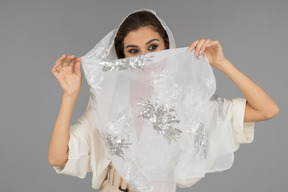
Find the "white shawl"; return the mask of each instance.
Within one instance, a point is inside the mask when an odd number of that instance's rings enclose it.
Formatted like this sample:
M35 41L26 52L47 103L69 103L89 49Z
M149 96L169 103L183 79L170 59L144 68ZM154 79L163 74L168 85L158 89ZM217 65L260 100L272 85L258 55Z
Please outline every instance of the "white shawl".
M214 94L216 89L216 83L213 71L204 53L199 59L195 57L194 51L189 52L188 47L176 48L173 36L167 25L151 10L146 10L156 15L167 32L170 43L170 49L122 59L117 59L114 46L114 39L118 29L114 29L108 34L90 51L82 59L82 65L89 87L95 109L95 116L96 126L100 133L110 154L113 165L123 179L139 192L172 192L176 191L176 182L185 179L192 179L204 177L206 173L226 170L232 166L234 158L234 143L231 124L223 110L222 103Z

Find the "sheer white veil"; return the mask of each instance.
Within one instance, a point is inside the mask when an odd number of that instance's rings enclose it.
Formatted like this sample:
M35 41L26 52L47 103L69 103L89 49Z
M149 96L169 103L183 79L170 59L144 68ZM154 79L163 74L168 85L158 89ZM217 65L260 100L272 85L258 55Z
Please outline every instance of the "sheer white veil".
M223 101L215 96L216 83L213 71L205 54L200 58L194 57L194 51L189 52L188 47L176 48L172 33L164 21L156 15L154 11L147 9L140 9L152 13L157 17L169 36L170 49L128 58L118 59L114 47L114 39L119 28L114 29L103 38L95 47L82 57L82 66L89 86L95 112L96 126L104 141L114 166L124 180L139 192L171 192L176 190L176 184L186 180L204 177L206 173L225 170L232 166L234 158L233 154L234 144L231 125L223 110Z

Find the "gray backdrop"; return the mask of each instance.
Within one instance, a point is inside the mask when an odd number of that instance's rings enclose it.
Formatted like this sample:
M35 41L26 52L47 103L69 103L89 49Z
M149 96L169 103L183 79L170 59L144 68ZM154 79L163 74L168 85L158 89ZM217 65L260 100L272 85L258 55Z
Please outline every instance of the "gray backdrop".
M258 192L287 191L288 166L287 141L288 130L285 121L287 117L287 83L288 27L287 23L288 15L288 1L284 0L262 1L249 0L245 1L212 0L190 1L162 0L158 1L152 0L125 1L117 0L93 1L59 0L55 1L1 0L0 5L0 55L1 61L0 80L1 92L0 105L1 111L0 118L1 122L0 149L1 158L0 169L0 191L7 192L20 191L24 192L53 191L57 192L96 191L91 188L91 173L87 174L85 179L64 175L58 175L48 163L48 148L51 134L61 102L63 91L51 72L52 67L57 59L64 53L82 56L93 47L105 35L119 24L125 16L136 9L145 8L153 9L170 27L175 36L177 47L184 47L188 46L197 39L207 38L219 41L223 47L224 55L242 72L258 84L273 98L280 108L280 112L274 119L255 123L255 140L250 144L242 144L236 153L234 165L227 171L207 174L205 178L190 188L182 189L176 191L226 192L225 191L241 192L245 191ZM244 97L229 78L214 68L215 75L217 80L217 94L225 98ZM82 87L80 95L74 110L71 124L74 124L86 108L89 96L89 92L86 80L83 75Z

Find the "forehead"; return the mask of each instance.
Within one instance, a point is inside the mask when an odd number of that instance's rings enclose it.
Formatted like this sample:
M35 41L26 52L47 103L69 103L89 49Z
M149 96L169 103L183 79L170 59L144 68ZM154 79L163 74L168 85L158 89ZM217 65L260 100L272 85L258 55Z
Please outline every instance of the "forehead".
M159 33L155 31L149 27L142 27L137 30L134 31L130 31L124 39L124 46L130 44L137 45L141 45L145 44L150 40L155 38L160 40L161 41L162 39Z

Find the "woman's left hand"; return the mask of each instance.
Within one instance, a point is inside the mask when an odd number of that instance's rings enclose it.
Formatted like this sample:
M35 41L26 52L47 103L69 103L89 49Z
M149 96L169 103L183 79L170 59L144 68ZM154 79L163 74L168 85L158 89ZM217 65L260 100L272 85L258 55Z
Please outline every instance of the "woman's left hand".
M210 64L218 69L220 69L227 59L224 56L222 47L219 42L220 41L215 40L205 39L200 39L202 40L197 40L192 43L189 48L189 51L192 51L195 47L195 56L197 56L203 53L205 53L206 56L209 61Z

